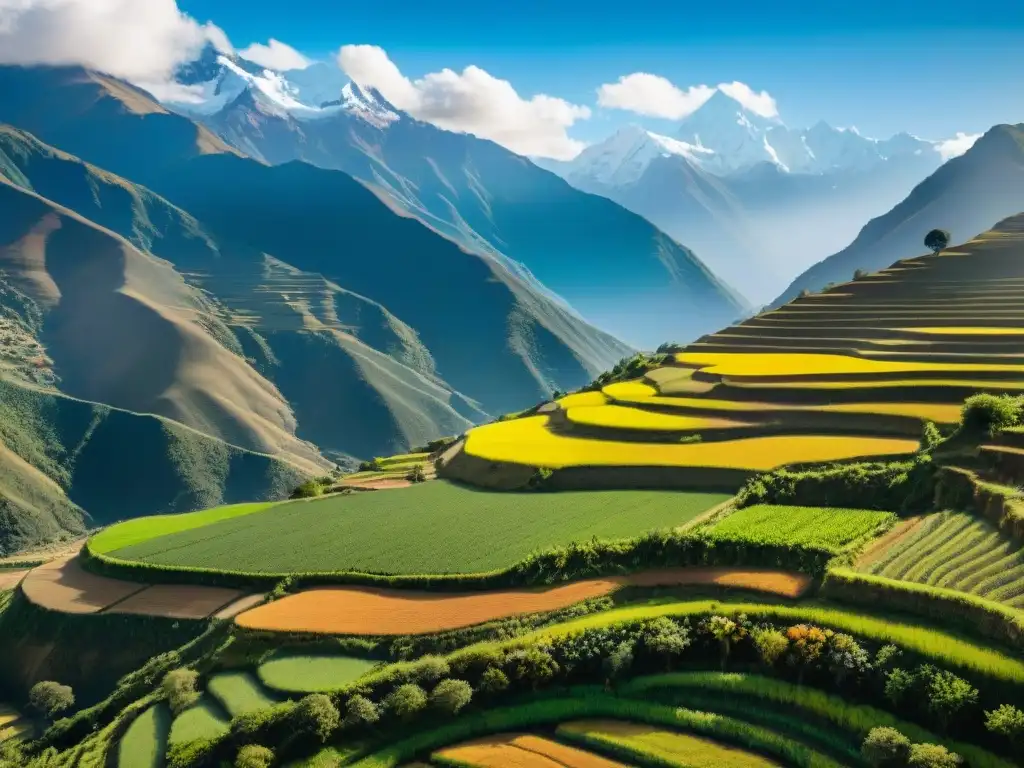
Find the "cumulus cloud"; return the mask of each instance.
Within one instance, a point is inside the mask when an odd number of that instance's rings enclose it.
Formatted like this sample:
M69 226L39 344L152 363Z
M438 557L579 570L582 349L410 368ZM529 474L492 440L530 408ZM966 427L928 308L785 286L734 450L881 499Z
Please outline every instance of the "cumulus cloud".
M130 80L159 79L166 76L179 64L196 55L208 39L222 48L231 46L225 34L213 25L202 25L180 11L175 0L0 0L0 63L21 64L82 65Z
M238 52L240 56L261 66L267 68L282 71L301 69L307 68L312 62L297 50L290 46L271 37L266 46L260 43L254 43Z
M973 134L967 134L959 131L954 138L938 142L935 147L944 161L961 155L968 151L982 135L981 133Z
M746 109L765 118L778 118L778 111L775 99L766 91L755 92L750 86L738 81L730 83L723 83L718 85L718 90L737 101Z
M396 107L419 119L445 129L467 133L492 140L517 153L528 156L570 159L581 151L585 145L568 137L567 131L576 121L590 118L590 108L542 94L525 99L519 95L509 81L496 78L478 66L468 66L460 73L447 68L415 80L408 79L380 47L369 45L346 45L338 53L338 64L352 80L362 85L375 88Z
M616 83L605 83L597 89L599 106L626 110L643 115L676 120L684 118L697 111L716 91L720 91L736 101L749 111L767 118L774 118L778 116L777 106L774 98L766 91L757 92L742 82L723 83L714 87L701 84L683 90L664 77L648 73L638 72L620 77Z
M621 76L617 83L603 84L598 89L598 102L600 106L625 110L648 116L670 119L680 119L691 114L701 107L713 94L715 89L705 85L693 86L686 90L680 89L664 77L642 72Z

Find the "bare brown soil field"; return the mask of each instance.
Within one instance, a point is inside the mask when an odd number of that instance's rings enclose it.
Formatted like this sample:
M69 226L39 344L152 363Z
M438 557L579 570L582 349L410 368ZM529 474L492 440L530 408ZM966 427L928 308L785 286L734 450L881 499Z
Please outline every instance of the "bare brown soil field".
M646 586L717 585L752 589L790 597L800 596L810 586L810 579L803 575L771 570L714 568L676 568L649 571L622 577L586 580L547 589L529 589L457 594L445 594L366 587L318 587L298 593L240 614L235 621L241 627L257 630L357 635L390 635L423 634L460 628L521 614L553 611L587 599L604 596L624 586Z
M22 552L16 555L0 558L0 564L11 562L35 562L46 561L73 556L78 552L87 540L82 538L72 541L48 546Z
M862 568L872 565L903 537L908 535L924 520L924 516L915 516L902 521L882 536L873 541L862 553L856 562L856 568Z
M624 768L624 764L612 761L599 756L540 737L526 734L496 734L437 751L438 756L482 768L574 768Z
M339 487L344 488L348 487L364 490L383 490L408 487L412 485L411 481L401 478L375 479L374 480L342 482Z
M112 613L145 615L187 619L204 619L239 600L243 594L240 590L203 586L167 585L154 585L132 595L110 608L107 612Z
M82 569L76 557L58 559L33 569L25 578L21 585L22 591L30 601L42 607L67 613L82 614L96 613L125 598L146 588L143 584L122 581L92 574Z
M262 593L258 593L244 596L225 606L214 615L214 618L221 619L228 619L233 618L239 614L256 606L263 601L266 595Z
M0 570L0 591L4 591L14 589L25 575L28 573L28 570Z

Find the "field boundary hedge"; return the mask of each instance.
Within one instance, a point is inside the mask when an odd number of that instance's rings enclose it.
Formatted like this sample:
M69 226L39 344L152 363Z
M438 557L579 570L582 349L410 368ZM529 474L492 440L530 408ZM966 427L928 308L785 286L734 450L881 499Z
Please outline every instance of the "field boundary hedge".
M1024 651L1024 612L971 594L912 582L901 581L836 567L828 572L821 588L823 597L858 605L874 605L883 604L896 610L948 622L991 639L1005 643Z
M662 567L716 566L766 567L801 572L815 577L823 575L830 559L838 553L829 549L717 540L698 531L662 530L629 539L575 543L531 555L507 569L475 574L380 574L356 572L278 573L257 573L153 564L123 560L90 551L88 542L82 551L82 566L92 572L115 578L146 583L192 584L268 591L287 579L291 591L313 586L340 585L380 586L443 591L469 591L511 587L552 585L587 578L622 574Z
M1001 531L1019 542L1024 544L1024 499L1014 489L1002 487L979 478L974 471L963 467L947 466L939 470L939 481L936 496L936 507L941 509L946 507L975 513L985 518Z

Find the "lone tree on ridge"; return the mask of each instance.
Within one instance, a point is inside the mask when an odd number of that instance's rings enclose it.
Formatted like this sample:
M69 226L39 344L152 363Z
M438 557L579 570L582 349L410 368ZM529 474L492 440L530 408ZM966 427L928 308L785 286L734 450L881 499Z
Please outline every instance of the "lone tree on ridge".
M949 231L938 229L934 229L925 236L924 245L937 254L948 246L951 238Z

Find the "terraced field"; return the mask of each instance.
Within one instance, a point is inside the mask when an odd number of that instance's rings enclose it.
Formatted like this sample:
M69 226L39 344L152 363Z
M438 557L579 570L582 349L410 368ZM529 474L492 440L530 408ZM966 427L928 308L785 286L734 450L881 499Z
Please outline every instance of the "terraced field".
M444 482L430 482L384 492L331 496L315 500L282 504L266 510L156 537L109 553L116 559L149 563L261 573L279 573L347 570L389 574L472 573L509 567L537 549L596 537L609 539L631 537L650 530L681 526L728 498L728 494L612 491L579 492L554 495L491 493ZM107 532L115 537L118 525Z
M440 750L432 757L437 763L489 768L625 768L625 764L610 760L590 752L565 745L551 739L528 734L497 734Z
M883 577L920 583L973 594L1020 609L1024 609L1024 548L986 522L966 513L944 512L928 516L906 535L892 542L886 551L875 556L865 571Z
M603 487L694 487L703 471L711 485L736 488L747 475L779 466L913 453L926 420L949 428L958 423L963 399L976 392L1024 392L1024 355L1019 340L1024 331L1024 283L1019 270L1024 217L1017 216L956 249L900 262L889 268L796 300L698 340L640 379L609 384L601 390L567 395L556 402L561 411L471 429L461 455L442 468L441 473L483 486L508 487L514 481L498 467L544 467L556 470L595 470L564 474L559 488L582 487L600 477Z
M11 740L23 740L33 736L34 728L30 720L22 715L19 711L8 705L0 703L0 742Z

